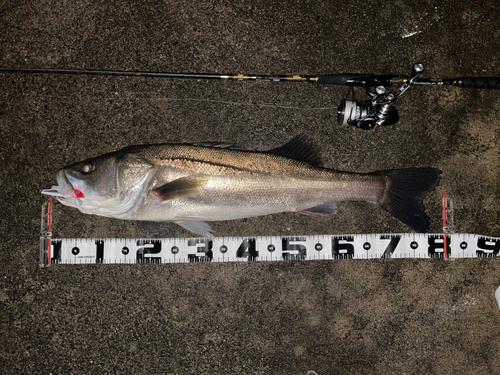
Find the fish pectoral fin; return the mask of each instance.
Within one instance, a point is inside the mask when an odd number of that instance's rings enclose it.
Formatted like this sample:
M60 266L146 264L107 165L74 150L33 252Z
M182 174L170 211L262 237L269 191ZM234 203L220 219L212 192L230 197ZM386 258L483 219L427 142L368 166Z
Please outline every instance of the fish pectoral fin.
M298 211L298 214L299 213L311 216L320 217L324 217L336 213L336 206L333 202L330 202L315 206L302 211Z
M182 227L187 230L203 237L212 238L214 237L212 233L211 234L212 229L210 227L207 223L200 221L185 220L185 221L179 220L181 221L172 221L176 224Z
M161 201L165 201L170 200L188 197L195 195L201 191L208 181L209 177L203 174L198 174L180 178L165 184L157 188L153 189L153 193L155 193Z
M321 159L308 138L304 135L298 135L284 145L274 149L267 151L268 153L278 155L284 156L289 158L319 166L321 165Z

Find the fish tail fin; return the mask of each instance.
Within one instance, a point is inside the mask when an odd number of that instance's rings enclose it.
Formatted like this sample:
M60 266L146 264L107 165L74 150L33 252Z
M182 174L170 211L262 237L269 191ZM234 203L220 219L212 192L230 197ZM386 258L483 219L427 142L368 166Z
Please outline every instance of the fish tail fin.
M425 211L423 201L426 193L433 190L439 181L441 170L434 168L410 168L408 169L388 170L373 173L385 177L386 183L386 189L382 198L375 203L405 224L417 232L425 233L429 230L430 224L430 220Z

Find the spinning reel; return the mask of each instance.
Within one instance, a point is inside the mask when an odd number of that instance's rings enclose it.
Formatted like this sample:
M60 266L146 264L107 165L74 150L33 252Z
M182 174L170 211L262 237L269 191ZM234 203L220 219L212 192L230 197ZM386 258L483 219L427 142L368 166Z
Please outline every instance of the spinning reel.
M352 100L343 99L338 108L338 124L344 126L349 125L357 127L364 130L374 130L379 126L387 126L396 124L399 120L399 115L397 109L391 104L397 99L406 91L407 91L424 70L424 64L418 63L413 66L412 74L409 79L404 76L397 77L381 76L372 76L362 77L358 76L346 81L345 85L352 87ZM371 99L357 102L354 98L354 86L363 86ZM401 81L399 87L389 93L386 86L393 85L397 81ZM374 87L373 91L370 90Z

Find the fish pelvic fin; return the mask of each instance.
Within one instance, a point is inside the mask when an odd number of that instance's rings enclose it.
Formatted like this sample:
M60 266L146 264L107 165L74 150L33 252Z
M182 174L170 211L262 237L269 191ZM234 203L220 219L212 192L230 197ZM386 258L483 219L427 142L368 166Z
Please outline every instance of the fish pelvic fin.
M430 220L425 211L423 201L426 194L434 189L440 178L441 170L434 168L411 168L407 169L390 170L375 172L372 174L383 176L386 180L386 190L382 198L375 203L385 210L390 213L406 225L417 232L424 233L428 231L430 226Z
M208 181L209 177L203 174L198 174L194 175L180 178L165 184L157 188L153 189L153 193L155 193L161 201L165 201L170 200L188 197L195 195L201 191Z
M209 238L213 238L212 230L208 224L204 222L200 221L182 220L178 220L180 221L174 221L174 223L182 227L187 230L203 237Z
M304 135L300 134L295 137L287 143L277 148L267 151L268 153L283 156L300 161L319 166L322 164L321 159L319 155L316 151L311 141Z

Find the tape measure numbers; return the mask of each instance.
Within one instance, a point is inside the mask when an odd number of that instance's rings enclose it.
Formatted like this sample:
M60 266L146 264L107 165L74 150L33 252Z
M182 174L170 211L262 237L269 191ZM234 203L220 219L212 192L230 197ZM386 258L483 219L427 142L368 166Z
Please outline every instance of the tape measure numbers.
M192 238L140 239L90 239L84 238L72 239L68 238L62 239L41 238L41 265L100 263L108 264L125 263L165 263L210 262L263 261L296 260L403 258L452 258L497 257L500 252L500 239L470 234L364 234L360 235L272 236L245 237Z

